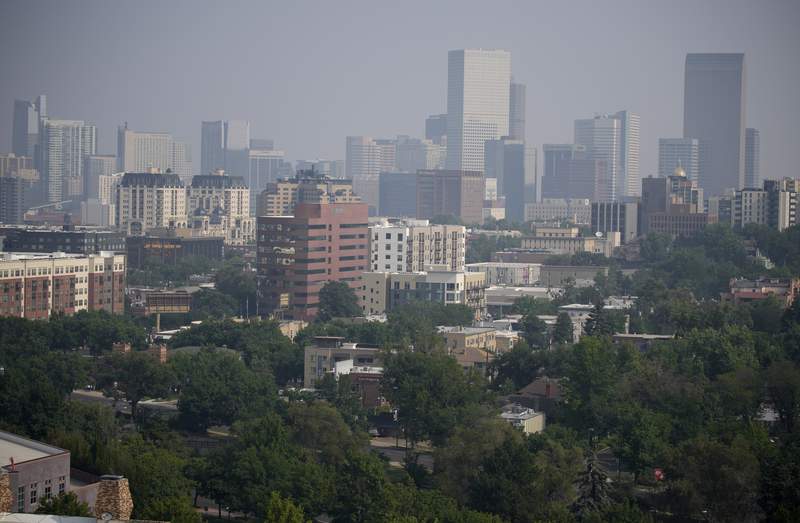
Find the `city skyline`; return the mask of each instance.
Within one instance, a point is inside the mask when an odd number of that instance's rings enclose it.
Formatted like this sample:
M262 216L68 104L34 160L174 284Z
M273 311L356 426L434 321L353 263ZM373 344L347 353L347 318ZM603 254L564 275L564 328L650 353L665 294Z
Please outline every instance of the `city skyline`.
M769 10L732 2L709 3L696 7L685 2L667 5L622 3L610 8L588 4L548 7L548 25L531 15L544 4L518 7L519 17L504 9L477 20L470 16L437 5L420 25L423 29L449 15L464 21L463 27L421 42L390 49L386 57L370 52L354 60L346 55L356 43L331 31L332 22L353 12L350 3L337 10L321 4L313 28L318 35L334 39L325 51L301 42L278 53L269 46L272 37L231 31L232 13L211 8L203 15L179 2L157 12L146 4L128 17L125 5L96 35L113 45L97 46L92 38L68 42L69 55L57 62L39 46L2 45L0 60L8 74L0 93L0 119L10 122L14 99L32 100L40 94L47 94L50 114L84 120L98 126L98 153L115 153L113 132L126 121L141 131L166 132L193 145L195 169L199 167L201 120L240 119L252 122L252 135L272 138L290 159L319 158L343 159L343 139L349 135L392 136L404 134L422 138L425 116L446 112L446 54L449 50L476 47L509 49L515 82L527 85L527 142L532 145L570 142L572 120L620 107L641 115L641 177L657 173L658 139L682 135L683 65L687 52L744 52L748 63L745 124L761 132L761 177L791 175L800 128L800 104L790 93L800 78L800 66L789 58L800 41L790 30L800 15L797 4L773 1ZM112 13L102 4L85 3L72 14L56 3L5 3L0 6L3 15L18 21L0 38L20 40L20 31L31 30L34 24L53 33L89 29L86 21ZM641 21L623 38L613 35L591 49L569 40L587 28L593 11L625 11L627 6ZM233 41L214 50L192 33L163 51L166 35L158 31L181 16L184 23L198 25L198 34L212 22ZM265 48L283 73L257 82L229 82L252 72L239 66ZM188 56L189 52L222 60L214 74L198 60L187 70L167 68L166 56ZM150 40L138 48L110 35L124 33L136 21L148 21ZM309 67L338 80L336 84L304 81ZM109 90L105 82L86 82L92 74L128 79ZM301 16L296 7L285 7L280 14L288 27ZM236 21L248 25L264 11L254 4L242 6L253 15ZM10 124L0 129L0 148L11 150ZM239 42L242 59L223 59L222 51ZM179 73L172 82L146 82L169 71ZM392 65L391 84L377 83L373 78L388 77L383 61ZM475 38L470 34L480 21L485 25L485 37ZM124 69L107 60L115 55L130 60ZM561 33L553 27L572 18L575 24ZM286 66L302 55L304 65L296 71ZM382 29L382 39L399 33L392 27ZM43 65L24 75L30 62ZM661 37L671 45L653 45ZM66 16L63 27L54 25Z

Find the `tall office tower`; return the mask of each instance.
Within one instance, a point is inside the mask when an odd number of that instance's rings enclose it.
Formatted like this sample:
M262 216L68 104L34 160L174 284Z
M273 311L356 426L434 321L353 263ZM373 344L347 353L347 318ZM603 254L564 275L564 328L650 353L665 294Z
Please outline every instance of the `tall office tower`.
M116 188L116 224L119 229L132 236L143 235L153 228L166 228L170 229L187 227L187 212L186 207L187 195L185 187L177 174L171 173L139 172L125 172Z
M209 174L218 169L223 169L230 175L246 177L248 168L248 156L247 152L250 148L250 124L246 121L237 120L225 121L204 121L201 125L201 174Z
M466 49L450 51L448 57L447 128L447 156L446 165L448 170L461 170L484 171L484 143L489 140L495 140L508 135L510 95L511 59L510 52L502 50Z
M85 157L96 154L97 135L96 127L79 120L52 120L44 118L41 122L40 131L40 141L41 169L40 174L42 181L44 200L50 203L56 203L72 197L80 197L83 186L83 170Z
M116 157L112 155L90 155L85 158L84 173L84 186L83 193L84 199L99 199L99 184L100 176L108 176L116 172Z
M281 177L292 176L292 171L291 164L284 160L284 151L273 149L250 149L248 154L249 162L249 168L246 183L250 191L250 202L251 214L256 216L257 210L257 205L259 194L267 188L269 184L275 182Z
M728 188L739 189L745 184L745 68L744 53L724 54L687 54L685 64L684 119L683 135L687 138L698 138L701 146L701 174L698 184L704 188L706 196L721 196Z
M626 196L638 196L640 189L639 164L639 116L628 111L621 111L611 115L600 115L590 119L575 120L575 143L584 145L589 159L604 161L607 168L602 186L606 187L598 194L604 202L621 199Z
M620 120L621 126L621 132L622 140L620 154L620 160L622 180L620 197L625 196L632 197L640 195L641 189L639 156L640 148L640 119L639 115L626 110L615 113L612 117Z
M379 213L381 216L394 217L402 217L411 218L416 217L417 209L417 172L381 172L379 182L380 204Z
M34 101L15 100L14 105L12 136L12 151L15 155L36 158L37 156L36 147L39 143L40 125L41 118L47 118L46 99L45 95L41 95Z
M415 172L419 169L441 169L444 165L446 150L445 146L434 143L432 140L411 138L406 136L399 136L397 140L396 151L396 163L397 171L402 172ZM391 172L390 170L382 169L381 172Z
M757 187L761 187L760 166L760 134L758 130L753 128L746 128L745 135L745 188Z
M249 148L257 150L274 150L274 140L268 139L255 138L251 138Z
M473 225L483 223L483 204L485 192L485 178L482 171L434 170L420 170L417 174L417 217L423 219L431 219L438 216L453 216L458 218L465 224Z
M439 145L446 145L447 127L447 114L438 114L436 115L431 115L426 118L425 125L425 138Z
M382 156L383 152L388 152L389 146L379 147L374 139L364 136L347 136L346 141L346 178L352 179L355 192L375 211L379 205L379 175L384 164ZM396 169L384 169L389 172Z
M357 292L362 284L362 273L368 269L368 205L361 203L300 203L295 207L293 216L264 216L258 218L257 231L257 264L258 294L261 313L267 315L286 316L294 319L307 320L313 319L318 311L320 290L328 281L338 281L346 283Z
M117 169L122 172L147 172L153 169L157 169L164 173L168 170L185 180L192 176L191 157L191 150L188 143L175 141L171 134L164 133L139 132L128 129L127 125L118 128L117 147Z
M485 169L486 179L497 179L497 195L505 198L505 211L507 219L519 223L525 222L525 204L539 202L541 189L537 173L536 149L519 140L499 139L501 140L490 140L485 143Z
M590 199L594 201L610 201L608 190L610 185L607 178L608 170L605 160L592 158L585 146L576 144L543 144L544 166L542 180L542 198L579 198Z
M698 182L700 178L700 147L699 140L692 138L660 138L659 143L658 176L665 177L672 175L675 170L678 166L682 167L686 173L688 179Z
M515 140L525 141L525 122L526 100L526 85L512 82L510 86L509 127L509 137Z

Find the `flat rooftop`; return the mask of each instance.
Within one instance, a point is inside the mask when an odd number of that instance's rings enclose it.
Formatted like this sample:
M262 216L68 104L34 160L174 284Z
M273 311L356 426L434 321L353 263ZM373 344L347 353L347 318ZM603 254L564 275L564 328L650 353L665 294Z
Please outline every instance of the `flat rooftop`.
M69 451L26 438L11 433L0 431L0 466L5 467L10 465L12 457L15 464L19 464L41 458L54 455L62 454Z
M437 329L439 333L462 333L468 335L478 334L485 333L494 332L496 329L493 327L473 327L451 326L438 326Z

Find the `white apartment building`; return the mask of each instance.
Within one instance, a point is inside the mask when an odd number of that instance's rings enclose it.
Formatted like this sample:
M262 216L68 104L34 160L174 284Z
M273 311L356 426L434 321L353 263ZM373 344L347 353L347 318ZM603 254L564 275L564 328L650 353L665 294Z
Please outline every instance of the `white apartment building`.
M185 187L177 174L165 174L154 172L126 172L117 187L116 202L117 217L116 219L117 227L130 235L143 235L149 230L156 228L174 228L187 227L187 195Z
M242 245L255 242L255 219L250 214L250 192L242 177L224 175L224 171L218 169L217 174L194 176L191 185L188 189L188 210L193 230L211 236L223 236L228 245Z
M44 190L45 200L50 203L55 203L74 197L79 197L83 194L85 158L96 153L97 139L96 127L79 120L57 120L43 119L40 131L41 168L40 175Z
M465 265L466 231L465 226L449 225L431 225L428 220L407 219L394 221L382 219L370 223L370 271L410 272L426 270L432 267L444 268L454 271L463 271Z
M486 141L498 139L509 134L509 120L511 73L511 53L505 50L474 49L450 50L448 58L447 125L447 154L446 165L447 169L484 171L484 146Z
M497 285L508 286L533 286L538 284L540 279L541 264L535 263L491 262L483 262L479 263L466 264L466 270L469 272L480 272L485 275L487 285L493 286Z

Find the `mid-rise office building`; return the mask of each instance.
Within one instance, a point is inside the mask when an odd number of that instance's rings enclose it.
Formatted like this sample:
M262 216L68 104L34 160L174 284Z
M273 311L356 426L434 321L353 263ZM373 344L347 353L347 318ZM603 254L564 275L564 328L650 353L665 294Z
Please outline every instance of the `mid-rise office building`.
M332 160L318 159L316 160L297 160L295 163L295 172L304 171L312 171L316 174L331 178L345 178L345 160Z
M352 180L356 192L371 209L371 213L375 213L379 207L379 176L381 172L396 172L397 148L396 140L386 139L375 139L364 136L348 136L346 140L346 177Z
M698 139L705 153L701 158L701 174L698 182L707 197L724 195L726 189L741 189L745 182L745 56L740 53L708 53L704 54L687 54L685 65L684 106L684 118L683 137Z
M607 236L609 233L616 232L620 233L620 241L624 244L636 239L638 236L638 203L634 202L622 203L624 202L593 202L591 205L591 227L592 233Z
M248 153L249 161L249 168L247 181L247 185L250 190L250 196L251 214L254 215L258 212L257 205L259 201L259 196L270 184L275 182L281 178L290 177L293 175L291 164L285 160L285 154L283 150L268 149L264 148L260 149L251 148Z
M610 232L603 237L591 236L580 236L578 227L547 227L535 226L532 235L521 238L521 249L548 251L553 254L574 254L582 252L601 254L607 257L612 257L615 248L621 245L620 232Z
M417 172L382 172L379 178L379 213L382 216L393 217L416 217L417 209Z
M14 105L12 137L12 152L19 157L24 157L37 158L37 148L39 144L40 136L40 126L41 120L47 117L46 97L40 94L35 101L19 100L15 100Z
M117 227L130 235L142 235L153 229L187 227L186 189L177 174L152 172L125 172L117 187L116 197Z
M370 223L369 261L371 271L387 271L404 272L423 271L433 266L455 271L463 271L465 263L466 230L464 226L431 224L426 220L382 220Z
M417 178L417 217L421 219L430 219L440 216L453 216L459 218L464 224L480 224L483 219L483 206L485 191L485 178L482 171L437 170L419 170Z
M486 315L486 280L483 272L448 271L442 270L431 270L420 272L370 272L364 274L361 295L362 309L365 315L380 315L390 311L399 306L417 302L434 302L446 305L453 304L466 305L473 310L475 319L483 319Z
M45 319L54 314L71 315L82 310L101 310L120 315L124 312L125 268L125 255L108 252L87 255L58 253L7 253L0 258L0 316L7 316L31 319Z
M440 169L444 168L446 149L444 145L439 145L428 139L418 139L405 136L399 136L397 140L396 151L396 166L398 171L403 172L415 172L421 169Z
M450 170L484 171L484 145L486 141L499 139L509 134L509 118L511 83L511 53L503 50L475 49L451 50L448 55L447 124L447 154L446 167Z
M497 196L505 198L505 219L520 223L525 220L525 204L538 202L541 198L541 188L537 173L536 149L519 140L499 139L485 142L485 174L487 179L493 178L497 180Z
M688 179L684 168L678 167L671 176L664 178L649 177L642 180L642 196L640 204L640 222L641 234L647 234L653 232L669 234L673 236L684 236L693 234L715 220L705 212L704 206L703 189L698 187L697 181Z
M758 130L753 128L746 128L745 133L745 151L744 160L745 182L744 188L757 187L761 187L760 164L760 134Z
M177 141L169 133L139 132L128 129L127 125L118 128L117 143L117 171L127 173L148 172L154 169L176 175L183 181L188 182L192 175L191 152L188 144Z
M577 144L546 144L543 146L544 164L542 183L542 198L579 199L588 199L596 201L602 201L607 200L609 183L607 179L608 173L605 160L595 159L588 154L585 146Z
M513 140L525 141L525 123L526 101L526 87L524 84L516 83L512 81L510 85L509 108L509 132L508 136Z
M469 272L481 272L485 274L487 285L492 286L498 285L507 286L533 286L539 284L541 264L535 263L515 263L493 262L483 262L479 263L466 264L466 270Z
M797 224L798 189L800 189L800 179L785 178L781 180L765 180L760 188L746 188L735 192L730 200L731 206L731 225L739 230L749 224L765 225L780 231Z
M700 143L698 139L694 138L661 138L659 141L658 175L665 178L673 174L676 167L681 167L686 173L688 179L698 182L701 176L700 172L701 168L700 163Z
M280 180L269 184L259 197L258 216L290 216L294 214L295 206L300 203L356 203L361 202L361 198L353 192L353 184L351 180L332 178L309 171L303 171L297 173L293 178Z
M185 237L170 233L149 234L145 236L126 236L125 241L128 264L131 269L142 269L147 262L151 262L164 265L175 265L182 260L189 257L199 257L214 260L222 260L224 256L224 237Z
M86 157L96 154L97 138L96 127L79 120L58 120L42 119L40 127L39 151L40 155L40 175L43 187L44 200L49 203L55 203L74 198L81 199L84 185L84 165Z
M361 276L368 266L368 205L361 203L301 203L296 205L292 216L264 216L258 218L257 243L258 291L260 313L303 320L313 319L318 311L320 290L329 281L345 282L356 291L361 287Z
M538 203L529 203L525 205L525 221L537 223L558 222L568 222L574 225L586 225L590 224L591 216L591 200L582 198L577 199L555 198L546 198Z

